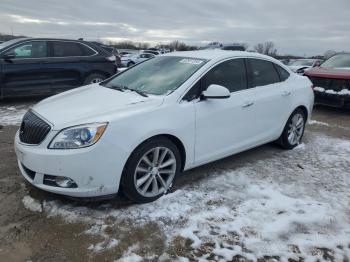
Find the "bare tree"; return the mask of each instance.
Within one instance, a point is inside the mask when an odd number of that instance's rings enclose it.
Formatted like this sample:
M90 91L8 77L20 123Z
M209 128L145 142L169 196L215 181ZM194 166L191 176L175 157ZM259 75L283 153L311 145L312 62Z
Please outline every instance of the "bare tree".
M258 43L258 44L254 46L254 50L259 53L264 54L264 44L260 43Z
M258 43L258 44L254 46L254 50L259 53L271 56L276 56L277 54L277 49L275 48L275 44L271 41L267 41L264 43Z

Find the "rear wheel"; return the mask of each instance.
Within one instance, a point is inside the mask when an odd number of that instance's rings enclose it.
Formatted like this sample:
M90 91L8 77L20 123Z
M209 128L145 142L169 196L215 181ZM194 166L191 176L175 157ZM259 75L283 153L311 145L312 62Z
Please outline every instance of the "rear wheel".
M84 83L84 85L92 84L101 82L106 78L103 74L97 73L93 73L89 75L85 78Z
M146 142L139 146L131 155L124 169L122 180L122 185L123 191L128 198L139 203L144 203L153 201L165 194L170 190L176 177L180 173L181 167L181 159L179 151L175 145L169 139L160 137Z
M304 112L300 109L296 109L289 118L286 124L282 134L280 138L279 138L277 142L284 148L287 149L291 149L295 147L300 143L303 136L306 122L306 117Z

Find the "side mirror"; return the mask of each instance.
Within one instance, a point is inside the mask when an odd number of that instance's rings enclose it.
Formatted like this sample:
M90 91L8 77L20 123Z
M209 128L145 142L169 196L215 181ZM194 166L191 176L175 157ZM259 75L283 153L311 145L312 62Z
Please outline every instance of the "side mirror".
M212 84L206 89L208 90L203 91L201 97L203 99L222 99L229 98L230 96L230 91L225 87L220 85Z
M1 57L5 60L10 60L15 58L16 57L15 53L7 53L5 54Z

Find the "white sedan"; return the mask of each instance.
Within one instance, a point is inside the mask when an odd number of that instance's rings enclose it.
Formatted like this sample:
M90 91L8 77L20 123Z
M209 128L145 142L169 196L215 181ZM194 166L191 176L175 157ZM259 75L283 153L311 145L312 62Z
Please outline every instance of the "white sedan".
M310 68L320 66L320 65L322 62L322 60L318 59L295 59L297 60L292 60L289 64L288 62L288 67L294 72L303 75L305 70L310 69Z
M142 53L140 54L132 54L125 56L124 55L121 59L121 62L122 66L127 67L129 67L139 63L155 57L155 55L150 53Z
M24 117L20 128L15 137L15 146L19 167L25 179L38 188L60 194L78 197L90 197L114 194L121 190L134 202L147 202L155 200L167 192L178 175L184 171L272 141L277 141L283 148L292 149L300 143L303 135L305 124L312 111L314 97L310 82L307 78L291 73L290 69L271 57L245 52L229 52L218 50L202 50L204 51L176 52L156 57L133 67L99 84L94 84L72 90L46 99L34 106Z

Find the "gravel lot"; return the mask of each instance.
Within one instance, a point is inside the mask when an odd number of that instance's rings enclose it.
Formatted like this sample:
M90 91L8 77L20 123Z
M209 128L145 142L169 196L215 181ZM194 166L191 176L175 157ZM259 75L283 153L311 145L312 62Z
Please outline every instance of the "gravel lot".
M0 261L112 261L116 260L127 261L190 261L204 260L227 261L314 261L318 260L349 261L350 253L350 112L328 108L316 108L306 131L303 144L291 151L283 151L272 143L186 172L176 183L175 190L157 201L146 205L132 205L122 198L99 202L79 202L40 191L27 184L21 176L17 167L13 146L13 138L23 113L36 100L22 100L18 102L10 101L0 103Z

